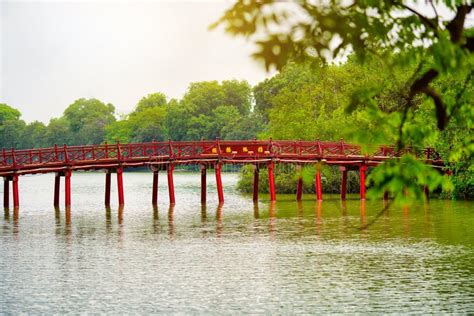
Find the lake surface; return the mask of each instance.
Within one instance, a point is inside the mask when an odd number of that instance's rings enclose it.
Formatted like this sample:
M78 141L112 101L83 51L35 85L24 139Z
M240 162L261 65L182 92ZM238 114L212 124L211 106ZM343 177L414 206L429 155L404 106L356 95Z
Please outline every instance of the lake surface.
M239 194L236 190L237 174L223 174L225 205L219 209L213 173L208 175L208 200L206 208L200 205L200 179L198 174L175 172L176 207L169 209L165 174L160 172L159 205L156 211L151 205L151 189L152 175L148 173L124 173L126 207L120 211L115 204L107 211L103 205L105 176L101 173L74 173L72 179L72 208L68 215L63 208L58 212L52 207L54 175L20 177L20 203L19 218L15 220L13 211L2 214L0 226L0 313L172 313L290 313L393 312L397 313L420 312L474 313L474 202L434 201L407 209L393 207L365 230L357 229L370 222L383 207L383 201L368 201L362 204L354 195L344 204L335 196L324 195L325 201L318 204L312 195L304 195L304 201L298 204L292 195L277 195L278 202L272 206L263 194L258 205L254 205L251 196ZM113 178L112 201L117 202L116 186ZM64 202L64 195L61 191L61 206Z

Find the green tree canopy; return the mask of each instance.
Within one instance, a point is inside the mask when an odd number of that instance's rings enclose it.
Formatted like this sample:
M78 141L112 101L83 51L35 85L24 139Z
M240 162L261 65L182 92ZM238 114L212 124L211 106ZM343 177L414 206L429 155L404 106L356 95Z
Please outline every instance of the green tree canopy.
M86 99L82 98L77 100L64 111L64 117L68 120L71 133L75 134L73 141L74 144L95 144L100 143L104 140L105 134L105 126L115 121L114 113L115 109L112 104L106 104L96 99Z

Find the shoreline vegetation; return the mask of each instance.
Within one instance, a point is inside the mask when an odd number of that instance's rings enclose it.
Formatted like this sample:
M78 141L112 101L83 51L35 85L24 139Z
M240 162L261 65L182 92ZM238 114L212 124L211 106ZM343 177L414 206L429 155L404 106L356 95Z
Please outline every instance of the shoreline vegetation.
M0 147L17 149L47 147L57 144L79 145L84 144L139 142L172 140L229 139L256 139L333 140L343 139L363 144L393 143L395 139L388 127L371 119L372 106L392 114L403 100L400 84L410 74L411 66L384 72L380 61L375 59L362 65L351 59L341 65L322 65L289 63L276 75L253 86L242 80L192 82L181 99L169 99L162 93L152 93L140 99L133 111L125 115L117 115L114 105L95 99L78 99L68 106L61 117L51 119L48 124L36 121L26 124L21 118L21 113L12 106L0 103ZM446 162L453 153L452 144L469 136L470 131L453 120L444 132L421 133L423 146L435 148ZM470 162L461 159L447 166L454 172L451 177L452 191L440 194L443 198L474 199L474 177ZM285 166L276 168L276 188L279 193L294 193L298 174L294 167ZM375 104L348 111L355 93L362 87L377 84L381 87ZM432 106L421 98L416 98L418 115L424 119L419 125L409 127L432 131L436 129L436 120L428 114L433 111ZM323 170L323 191L329 193L339 193L340 173L334 168L326 166ZM251 191L252 171L249 166L241 168L238 189L243 192ZM304 192L314 192L314 167L304 167L301 172ZM452 77L438 82L438 89L454 89L461 86L460 79ZM356 172L349 172L348 193L358 193L358 176ZM266 170L262 169L260 189L263 193L268 189L265 174Z

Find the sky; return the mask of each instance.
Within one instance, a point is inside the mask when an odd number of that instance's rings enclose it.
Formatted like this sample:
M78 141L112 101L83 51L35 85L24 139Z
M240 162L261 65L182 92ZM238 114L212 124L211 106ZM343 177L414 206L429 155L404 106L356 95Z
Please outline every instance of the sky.
M25 121L29 122L37 120L47 123L50 118L60 116L66 107L78 98L96 98L114 105L118 114L130 112L141 97L154 92L162 92L171 98L180 98L185 92L190 82L212 80L244 79L253 85L270 76L261 65L249 56L256 49L242 38L232 38L221 30L208 31L208 26L219 18L232 1L141 1L112 0L84 1L70 0L46 2L40 1L12 1L0 0L0 101L20 110Z

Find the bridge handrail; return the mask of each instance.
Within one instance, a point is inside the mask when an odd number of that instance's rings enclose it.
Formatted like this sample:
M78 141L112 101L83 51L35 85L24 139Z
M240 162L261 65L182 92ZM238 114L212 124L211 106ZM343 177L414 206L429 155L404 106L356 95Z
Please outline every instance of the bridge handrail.
M409 153L414 154L417 158L430 161L440 161L440 156L431 148L409 148L402 150L398 150L393 146L368 145L363 147L369 148L370 155L364 153L361 146L340 141L318 141L272 140L212 140L190 141L156 141L140 143L108 143L93 145L56 146L43 148L12 150L1 149L0 168L5 167L19 168L23 166L47 164L72 164L90 161L124 161L132 159L141 159L155 157L161 157L171 159L198 158L209 157L218 159L232 157L291 157L295 156L306 157L332 158L337 157L353 157L357 156L369 158L380 157L399 157L404 154Z

